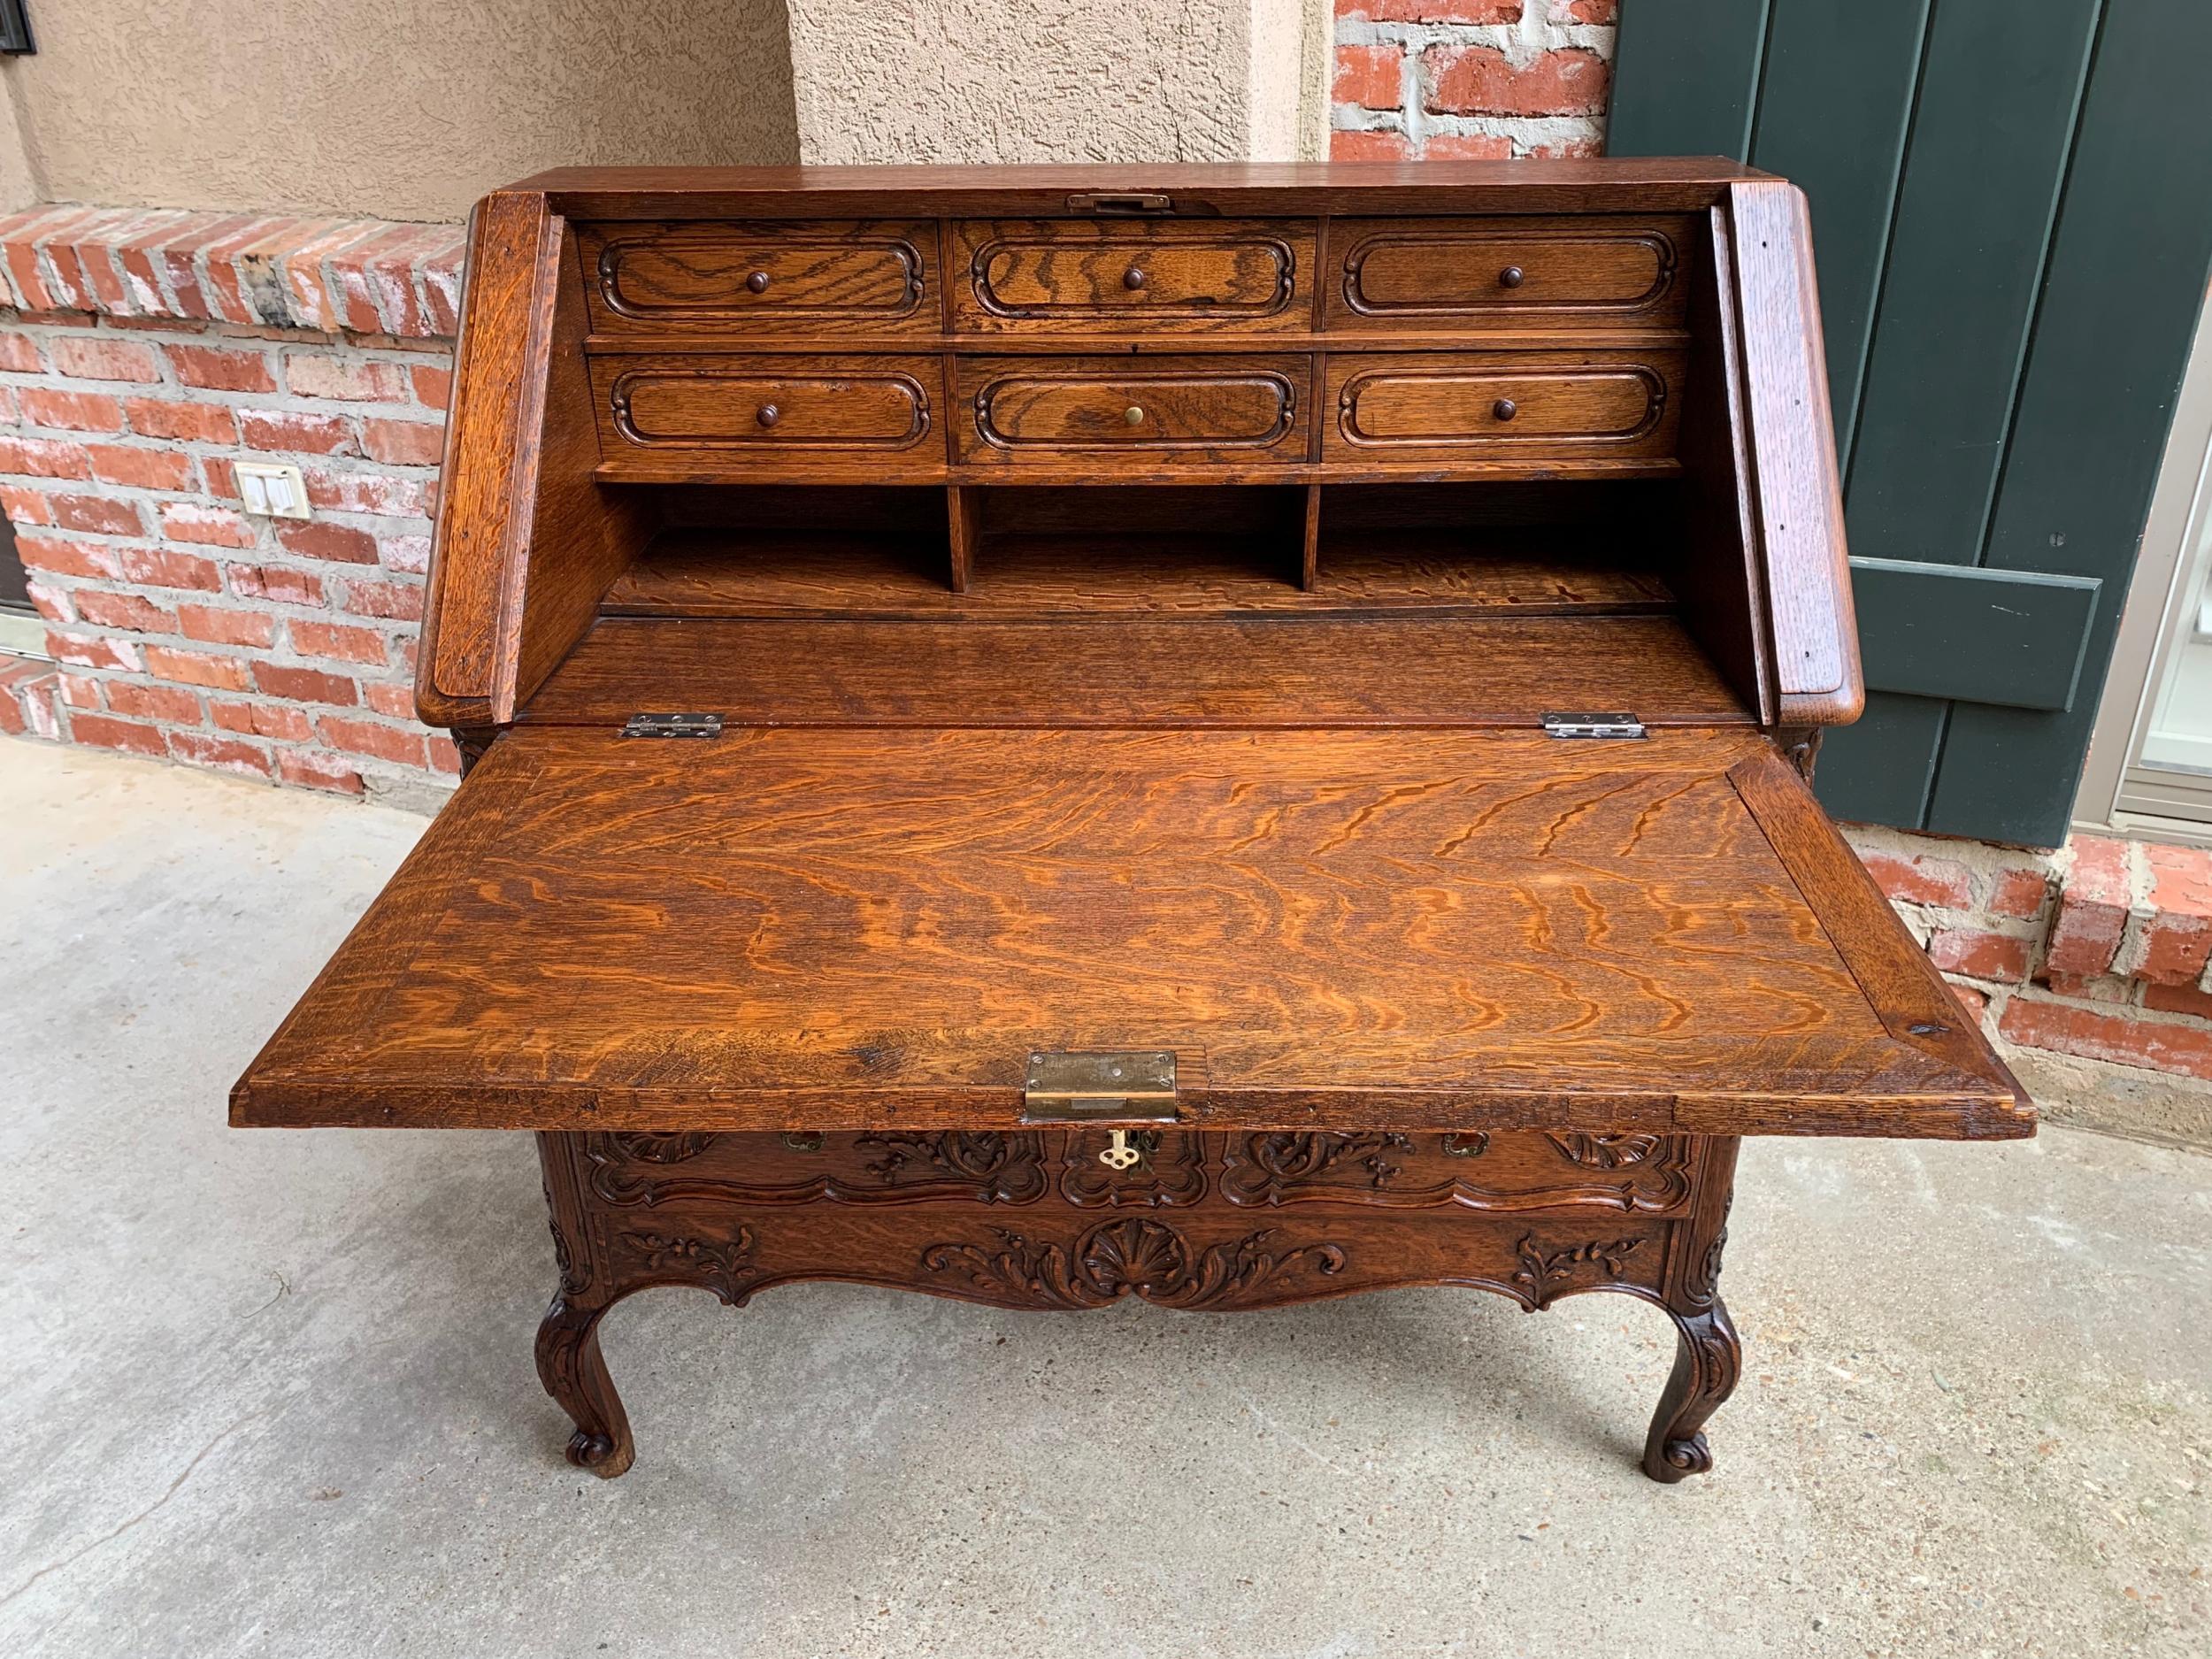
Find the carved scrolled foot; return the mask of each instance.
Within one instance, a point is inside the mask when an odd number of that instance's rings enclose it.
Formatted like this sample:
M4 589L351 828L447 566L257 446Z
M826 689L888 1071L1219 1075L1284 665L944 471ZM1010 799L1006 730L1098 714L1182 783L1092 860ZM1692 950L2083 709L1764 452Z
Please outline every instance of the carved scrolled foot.
M597 1335L597 1324L606 1310L604 1306L577 1306L557 1295L540 1326L534 1349L542 1386L578 1425L566 1448L568 1462L608 1479L627 1471L634 1458L634 1448L626 1416L603 1358Z
M1678 1330L1678 1356L1649 1431L1642 1467L1650 1479L1669 1484L1710 1471L1712 1460L1701 1426L1734 1390L1740 1370L1740 1343L1722 1302L1716 1297L1708 1308L1693 1311L1670 1310Z

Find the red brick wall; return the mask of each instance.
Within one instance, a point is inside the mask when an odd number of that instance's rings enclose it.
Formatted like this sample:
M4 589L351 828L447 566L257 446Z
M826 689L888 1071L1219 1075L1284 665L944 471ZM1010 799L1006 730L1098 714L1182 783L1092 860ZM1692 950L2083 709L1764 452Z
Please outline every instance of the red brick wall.
M1601 153L1617 0L1336 0L1336 46L1331 151L1335 159L1476 158L1594 155Z
M8 674L0 727L341 791L403 790L455 769L450 744L413 720L411 684L450 365L461 239L452 227L53 207L0 221L8 309L0 311L0 491L58 667ZM242 457L290 462L302 468L313 514L305 521L246 514L230 465Z
M1848 833L1863 861L1986 1031L2001 1045L2212 1081L2212 851L2078 836L2060 854L2043 855L1855 826Z

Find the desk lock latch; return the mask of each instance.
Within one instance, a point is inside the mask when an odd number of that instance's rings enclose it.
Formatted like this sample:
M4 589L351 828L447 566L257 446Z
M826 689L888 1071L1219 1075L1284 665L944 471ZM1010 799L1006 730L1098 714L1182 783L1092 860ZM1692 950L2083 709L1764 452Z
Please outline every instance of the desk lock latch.
M1033 1051L1029 1057L1024 1094L1024 1120L1042 1123L1103 1119L1178 1120L1176 1056L1173 1050L1134 1051Z

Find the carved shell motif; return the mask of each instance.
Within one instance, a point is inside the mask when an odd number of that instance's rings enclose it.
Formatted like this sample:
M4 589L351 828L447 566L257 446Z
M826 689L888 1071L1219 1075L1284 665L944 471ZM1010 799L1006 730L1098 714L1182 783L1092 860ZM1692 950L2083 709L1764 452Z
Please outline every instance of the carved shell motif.
M960 1274L970 1289L995 1300L1069 1309L1096 1308L1131 1294L1157 1304L1189 1310L1237 1299L1301 1273L1329 1278L1341 1271L1346 1259L1342 1248L1324 1242L1278 1253L1264 1248L1274 1229L1198 1250L1177 1230L1148 1218L1133 1218L1105 1222L1080 1235L1071 1247L1030 1240L1009 1230L994 1229L998 1248L959 1241L932 1245L921 1256L926 1271Z

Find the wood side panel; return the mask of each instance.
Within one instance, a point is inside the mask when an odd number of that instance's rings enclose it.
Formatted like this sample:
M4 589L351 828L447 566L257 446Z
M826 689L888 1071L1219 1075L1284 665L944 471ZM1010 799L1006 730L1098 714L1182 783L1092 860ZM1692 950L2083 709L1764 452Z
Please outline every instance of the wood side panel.
M1685 283L1693 333L1681 401L1680 454L1687 487L1684 531L1661 551L1671 588L1682 598L1682 618L1745 702L1770 726L1778 718L1767 595L1752 522L1752 473L1746 434L1740 343L1733 304L1734 278L1727 216L1715 209L1705 242L1692 251Z
M1732 186L1730 212L1756 520L1770 597L1781 717L1785 723L1841 724L1857 718L1863 698L1808 214L1801 192L1778 180Z
M1770 748L1752 751L1730 769L1730 779L1848 966L1874 1012L1891 1034L1954 1066L2008 1086L2013 1098L2009 1109L2032 1125L2034 1107L1924 951L1894 949L1896 918L1889 901L1789 764Z
M611 734L525 727L495 743L410 864L447 875L382 904L234 1095L234 1121L624 1130L1019 1128L1025 1057L1034 1048L1170 1047L1189 1060L1183 1127L2009 1135L2032 1131L2008 1079L1974 1051L1889 1029L1907 1015L1918 949L1886 910L1824 919L1775 845L1820 815L1777 757L1792 794L1747 810L1771 747L1757 734L1678 730L1635 743L1563 742L1529 732L741 731L708 742L626 741Z
M459 341L417 686L418 708L426 723L442 726L490 723L497 669L500 598L512 525L527 494L518 475L528 470L519 421L524 405L541 395L548 337L532 331L540 281L552 280L541 250L554 231L541 195L510 189L485 197L473 214Z
M1752 718L1673 618L1657 617L1333 620L1309 617L1125 618L919 621L802 618L675 622L611 618L601 622L544 687L523 718L531 722L615 727L638 709L663 706L721 713L727 726L1059 727L1534 726L1542 709L1632 707L1649 725L1748 725Z
M490 713L495 722L510 721L592 623L602 596L644 545L655 521L649 503L634 495L603 489L594 480L601 451L582 342L587 327L578 246L571 228L556 220L556 295L544 361L545 389L534 438L536 462L525 538L511 549L501 613L503 637L513 642L502 651Z

